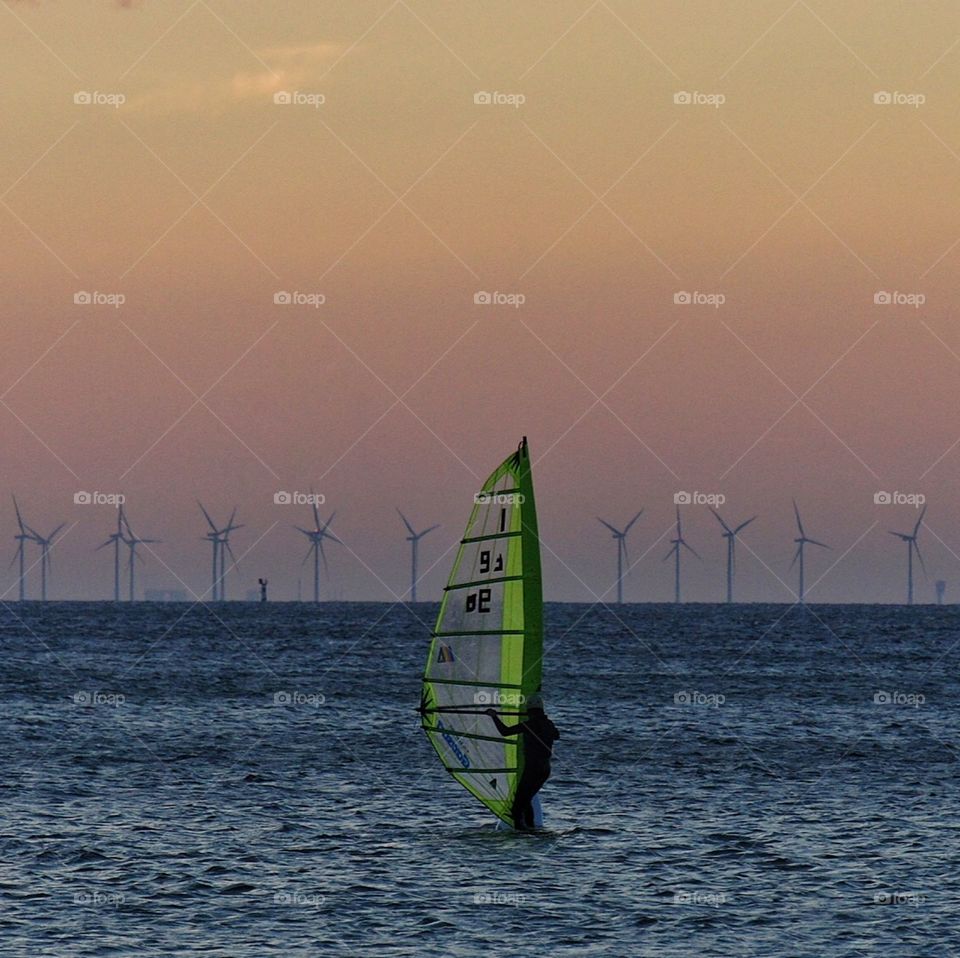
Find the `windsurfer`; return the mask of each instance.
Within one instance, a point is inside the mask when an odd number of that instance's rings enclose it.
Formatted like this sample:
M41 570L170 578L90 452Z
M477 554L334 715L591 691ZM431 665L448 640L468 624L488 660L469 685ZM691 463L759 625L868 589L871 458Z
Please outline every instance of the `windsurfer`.
M524 763L521 777L518 783L511 812L516 830L527 830L535 827L532 800L551 774L551 761L553 743L560 738L560 733L545 713L541 694L533 694L527 701L527 717L524 721L512 726L505 725L494 708L484 710L493 720L501 736L522 735Z

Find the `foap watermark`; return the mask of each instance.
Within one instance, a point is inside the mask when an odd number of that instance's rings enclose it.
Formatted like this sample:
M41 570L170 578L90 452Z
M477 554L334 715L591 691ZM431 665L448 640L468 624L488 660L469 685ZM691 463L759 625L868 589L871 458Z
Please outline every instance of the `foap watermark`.
M497 291L476 291L473 297L473 301L475 305L511 306L518 309L525 303L526 299L525 295L521 293L509 293Z
M291 492L285 491L276 491L273 496L274 505L321 505L325 504L325 495L321 493L316 493L312 492L306 493L298 491Z
M297 690L291 690L287 691L278 691L273 694L273 704L276 706L306 706L316 708L325 704L325 695L321 693L310 693Z
M915 907L924 904L926 900L926 896L922 893L913 891L903 891L885 892L881 891L874 894L873 898L874 904L883 905L906 905Z
M522 693L516 692L502 692L498 690L481 690L474 693L474 704L480 706L503 706L518 707L526 702L526 698Z
M710 106L716 109L723 105L726 101L726 96L721 93L707 93L699 91L678 91L673 94L674 105Z
M274 904L286 906L309 907L324 907L326 900L325 894L307 893L297 891L291 892L281 891L275 893L273 897Z
M715 508L723 505L726 501L725 495L721 493L708 493L697 491L692 492L682 491L674 492L673 499L674 505L707 505Z
M326 303L326 298L324 294L317 292L287 291L278 291L274 293L273 299L274 305L290 306L309 306L314 308L318 308Z
M88 305L99 306L109 306L118 309L127 301L124 293L114 292L88 291L76 291L73 296L73 301L75 305L87 306Z
M121 892L105 892L97 890L75 892L73 896L73 904L82 907L112 907L117 908L126 903L125 895Z
M76 705L87 707L93 707L104 706L117 708L125 704L127 698L123 693L111 692L97 690L95 691L78 691L74 693L73 700Z
M909 693L898 691L891 691L879 690L874 693L873 702L876 705L906 707L911 707L916 709L925 704L926 700L924 693Z
M526 898L522 893L507 891L495 891L479 891L474 893L473 898L474 904L481 905L500 905L519 906L525 904Z
M884 106L890 105L907 106L918 108L926 103L926 96L921 93L907 93L899 91L876 91L873 95L873 104Z
M84 491L78 491L73 494L73 501L75 505L92 505L118 507L126 502L125 495L121 493L108 493L97 491L92 492Z
M674 892L673 901L674 905L686 905L718 907L727 903L727 897L724 892L705 890L678 890Z
M705 693L694 690L682 690L674 693L673 699L674 705L718 708L725 703L726 699L724 695L720 693Z
M526 96L519 93L506 93L498 91L476 91L473 96L473 101L475 105L486 106L509 106L517 109L526 102Z
M326 102L326 98L324 94L317 92L293 91L276 91L273 96L273 101L275 105L307 106L317 109Z
M477 492L474 496L474 504L509 505L522 504L525 500L524 494L520 493Z
M723 293L717 292L685 291L676 291L673 295L673 303L676 305L685 305L710 306L716 309L723 305L727 299Z
M126 102L126 97L123 93L115 92L89 91L76 91L73 96L73 101L75 105L87 106L105 106L117 109Z
M926 297L924 293L916 292L910 292L878 290L874 294L873 301L875 305L881 305L906 306L918 309L926 303Z
M873 501L875 505L909 505L919 509L926 503L926 498L924 494L918 493L908 493L894 490L893 492L883 491L876 491L873 496Z

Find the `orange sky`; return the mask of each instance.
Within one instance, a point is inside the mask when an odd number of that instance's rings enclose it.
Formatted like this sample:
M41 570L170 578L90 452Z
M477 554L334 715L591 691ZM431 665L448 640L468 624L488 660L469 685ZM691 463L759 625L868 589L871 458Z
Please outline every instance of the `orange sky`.
M960 260L960 8L954 3L692 2L285 2L279 5L149 0L1 1L0 243L4 341L0 356L0 431L7 481L40 531L70 523L54 555L54 597L106 597L113 586L109 556L90 552L110 532L111 510L73 505L76 490L123 491L137 532L166 540L143 568L141 586L205 590L209 576L198 497L221 516L240 506L236 551L247 554L230 592L240 595L266 573L277 598L294 597L304 543L290 527L308 516L272 503L275 490L320 490L345 546L330 548L334 595L387 600L406 588L407 554L397 504L419 525L444 524L423 546L423 597L438 597L476 485L526 432L535 458L548 598L586 600L613 595L615 550L595 515L619 524L646 507L629 543L637 563L624 589L631 600L668 600L673 586L665 555L676 490L722 492L731 520L759 513L740 554L738 592L743 599L791 600L792 497L799 499L810 533L835 547L809 559L814 601L895 601L903 596L903 549L885 530L910 526L915 510L873 504L876 490L922 492L930 505L922 541L931 579L917 579L921 598L943 576L960 596L960 519L954 501L960 462L960 348L951 281ZM688 563L686 597L706 601L722 597L723 541L704 506L684 510L686 536L705 559ZM523 295L523 306L473 304L478 290ZM278 291L323 295L322 306L273 304ZM123 295L122 306L73 304L80 291ZM722 306L674 304L678 292L722 295ZM921 296L922 306L875 304L877 292ZM474 104L482 90L524 102ZM324 102L274 103L282 91ZM681 91L724 102L675 103Z

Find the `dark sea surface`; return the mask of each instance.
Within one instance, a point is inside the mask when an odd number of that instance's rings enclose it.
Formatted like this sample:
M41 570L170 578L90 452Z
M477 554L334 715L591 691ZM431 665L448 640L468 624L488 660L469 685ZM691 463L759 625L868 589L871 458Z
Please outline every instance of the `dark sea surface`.
M490 814L445 774L418 724L419 682L435 605L198 605L24 604L0 609L0 955L5 956L499 956L943 956L960 954L960 800L958 769L960 607L548 605L544 687L548 711L561 730L552 778L543 791L547 831L533 835L494 831Z

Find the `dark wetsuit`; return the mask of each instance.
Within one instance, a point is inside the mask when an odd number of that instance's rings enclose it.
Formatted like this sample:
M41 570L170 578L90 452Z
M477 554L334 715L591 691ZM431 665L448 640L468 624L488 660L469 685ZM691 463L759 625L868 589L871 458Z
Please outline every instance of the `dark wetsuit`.
M517 726L523 737L524 769L517 787L511 812L516 829L531 828L535 826L532 800L551 774L550 762L553 743L560 738L560 733L550 719L540 710L530 711L526 721Z

